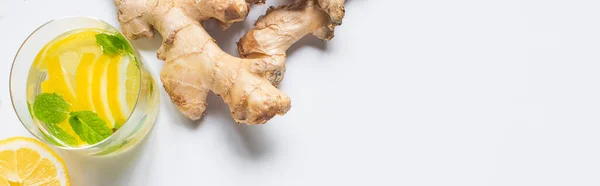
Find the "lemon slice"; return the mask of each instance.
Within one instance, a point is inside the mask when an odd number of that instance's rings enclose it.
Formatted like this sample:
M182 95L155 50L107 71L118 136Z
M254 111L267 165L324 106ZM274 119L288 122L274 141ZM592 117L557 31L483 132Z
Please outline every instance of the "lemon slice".
M68 78L69 82L67 82L71 85L75 85L76 75L75 73L77 68L80 61L80 56L77 52L73 51L68 51L70 52L65 52L59 55L59 61L61 66L65 73L64 75Z
M141 77L140 70L137 63L134 59L128 58L130 59L123 63L121 69L124 69L125 73L124 73L126 78L125 81L119 81L121 82L125 82L124 85L125 94L120 95L126 95L122 103L126 103L129 111L132 111L134 106L137 102L138 96L140 89L141 83L140 85Z
M119 86L124 84L125 81L121 81L121 79L124 79L125 73L120 73L120 69L119 66L124 63L127 63L128 59L126 58L119 58L111 61L108 67L107 76L108 99L109 105L116 122L115 127L120 127L125 121L129 113L126 107L126 103L119 98L125 95L119 93L124 90L124 86Z
M140 77L138 68L134 60L129 56L121 57L119 61L114 60L109 64L108 71L108 99L111 110L116 122L116 128L119 128L123 124L124 124L131 112L136 102L139 90L139 82Z
M51 86L54 91L64 97L66 101L72 104L77 102L74 91L72 87L71 79L69 75L65 71L58 57L53 57L48 62L48 80L50 84L42 85L45 86Z
M93 78L93 69L96 58L95 54L91 53L83 53L78 66L76 70L76 85L75 83L76 91L75 90L78 102L75 106L75 110L86 110L95 111L94 103L92 96L92 86L90 86L90 82L92 82Z
M93 68L92 83L92 98L96 113L106 122L109 128L113 128L115 121L109 105L108 94L108 72L107 74L109 64L113 61L119 60L120 56L116 56L112 57L105 54L102 54L96 61Z
M102 30L92 29L88 29L75 33L69 33L69 35L58 39L45 45L35 58L33 65L34 66L41 69L47 69L50 65L44 61L53 58L57 55L61 54L66 51L77 51L90 53L91 52L98 56L102 53L100 48L97 44L95 38L96 34L102 33Z
M49 80L46 80L42 82L40 86L41 86L41 89L42 93L50 93L55 92L54 87L52 84L53 83Z
M60 186L70 186L68 172L64 162L61 158L46 145L34 139L25 137L13 137L0 141L0 186L29 185Z

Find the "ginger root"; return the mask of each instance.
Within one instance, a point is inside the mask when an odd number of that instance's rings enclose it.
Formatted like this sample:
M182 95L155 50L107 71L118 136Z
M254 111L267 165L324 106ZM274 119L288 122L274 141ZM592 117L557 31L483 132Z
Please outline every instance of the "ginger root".
M274 86L278 86L282 79L285 71L285 66L286 50L294 43L306 35L311 33L322 40L330 40L334 35L334 30L335 26L341 25L344 14L344 0L297 0L295 3L277 7L271 7L267 10L267 14L260 17L255 23L255 27L243 36L238 43L238 52L242 58L255 59L262 59L252 71L268 79Z
M184 115L194 121L201 118L207 106L206 99L208 91L212 91L221 97L229 106L232 115L237 123L263 124L276 115L283 115L291 108L291 102L288 96L276 88L285 73L285 50L300 38L310 33L322 39L332 39L334 27L340 24L344 14L343 4L345 0L298 0L290 5L272 8L255 23L255 27L242 38L238 44L240 54L243 58L234 57L221 50L201 25L202 20L216 19L222 29L226 29L233 23L243 20L248 14L250 3L263 3L264 0L115 0L122 31L130 40L140 37L153 37L155 28L163 37L163 43L156 54L158 58L165 61L160 77L164 87L173 102Z

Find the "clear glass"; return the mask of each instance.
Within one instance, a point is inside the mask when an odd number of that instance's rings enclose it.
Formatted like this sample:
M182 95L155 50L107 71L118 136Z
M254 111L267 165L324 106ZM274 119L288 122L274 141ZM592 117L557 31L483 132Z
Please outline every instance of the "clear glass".
M139 143L150 131L156 119L158 110L159 95L156 86L156 82L145 66L138 52L134 49L140 68L140 78L139 92L136 103L130 115L124 125L115 132L109 137L98 143L79 147L70 147L58 142L57 138L49 134L45 127L39 126L38 122L35 123L29 108L34 99L37 94L31 93L36 91L28 91L28 89L39 89L39 84L28 84L29 73L35 58L40 50L48 43L57 37L67 32L78 29L91 28L106 30L115 33L121 34L118 30L107 23L94 18L82 17L70 17L49 21L35 30L24 42L15 56L12 67L10 77L10 90L12 103L15 111L22 124L33 136L46 143L54 146L58 148L95 156L99 156L114 155L123 152Z

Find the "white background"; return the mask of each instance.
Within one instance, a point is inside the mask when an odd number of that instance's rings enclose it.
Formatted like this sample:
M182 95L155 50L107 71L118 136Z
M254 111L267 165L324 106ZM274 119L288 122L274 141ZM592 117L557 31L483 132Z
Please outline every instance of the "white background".
M132 151L117 157L100 159L84 157L60 151L68 166L74 186L157 185L299 185L358 185L463 186L600 185L600 72L600 1L593 0L347 0L344 24L336 30L336 36L331 42L322 42L311 36L304 38L290 49L286 76L280 88L292 97L293 107L285 116L279 116L262 126L243 126L234 124L225 105L214 94L209 97L209 107L205 118L198 122L191 122L180 115L162 89L160 114L155 127L145 142ZM113 2L109 0L64 1L54 0L0 0L0 138L20 135L31 136L17 120L10 102L8 83L11 62L21 43L36 27L49 20L65 16L93 16L118 26ZM256 18L265 12L267 6L253 7L248 19L225 32L219 31L213 23L208 23L209 31L226 51L235 54L235 42L249 29ZM153 40L142 39L134 43L157 78L163 63L154 57L160 43L160 38ZM292 0L270 0L268 5L283 4Z

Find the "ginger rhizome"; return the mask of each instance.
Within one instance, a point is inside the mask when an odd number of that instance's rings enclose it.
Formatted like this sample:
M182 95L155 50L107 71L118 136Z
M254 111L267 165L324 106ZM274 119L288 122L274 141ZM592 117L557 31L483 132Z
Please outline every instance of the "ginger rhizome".
M255 23L253 28L241 38L238 44L238 52L242 58L255 59L261 59L262 62L257 64L262 66L257 67L253 72L261 75L269 80L273 85L278 86L282 79L285 71L285 66L286 50L294 43L304 36L311 33L322 40L330 40L334 35L334 30L335 26L341 25L344 14L344 0L299 0L292 4L275 7L271 7L267 10L267 14L260 17Z
M212 91L223 99L229 106L232 115L237 123L263 124L276 115L283 115L291 108L290 98L276 87L282 79L285 71L285 51L295 42L304 36L311 33L319 38L327 40L333 37L334 26L340 25L344 15L343 0L297 0L293 4L271 8L256 21L254 28L241 38L237 48L242 58L232 56L223 51L219 47L202 26L200 22L214 18L222 29L228 28L231 24L243 20L248 14L250 3L263 3L260 0L115 0L118 10L118 17L123 33L130 39L141 37L153 37L155 28L163 37L163 43L156 54L158 58L165 61L160 77L164 87L172 101L185 116L193 120L201 118L207 106L206 99L208 91Z

